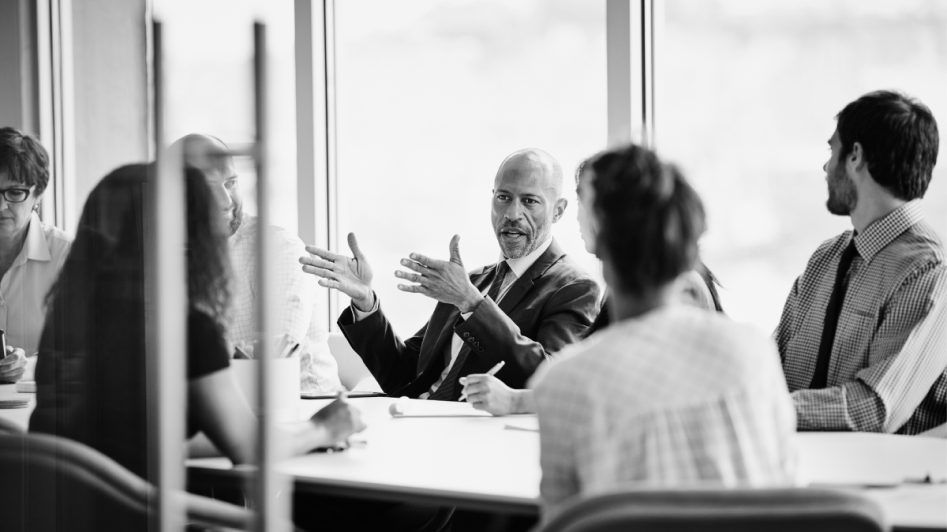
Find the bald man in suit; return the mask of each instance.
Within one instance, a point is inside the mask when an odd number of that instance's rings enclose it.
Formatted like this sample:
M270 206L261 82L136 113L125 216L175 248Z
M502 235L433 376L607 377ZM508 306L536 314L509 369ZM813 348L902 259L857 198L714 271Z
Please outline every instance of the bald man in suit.
M473 373L485 373L502 361L504 365L495 376L512 388L523 388L539 364L562 347L578 340L591 324L598 310L599 287L562 249L551 235L551 226L561 218L568 203L562 196L562 170L558 162L543 150L529 149L513 153L502 162L494 180L492 203L492 223L501 253L500 262L467 272L460 256L459 235L450 240L450 260L443 261L413 253L400 261L407 270L395 273L403 282L398 289L432 298L439 302L427 324L413 336L403 341L394 331L371 287L372 271L353 234L348 235L352 258L308 245L310 256L300 258L304 271L320 277L319 285L344 292L353 302L337 320L343 333L382 387L390 395L425 399L457 401L462 391L459 379Z

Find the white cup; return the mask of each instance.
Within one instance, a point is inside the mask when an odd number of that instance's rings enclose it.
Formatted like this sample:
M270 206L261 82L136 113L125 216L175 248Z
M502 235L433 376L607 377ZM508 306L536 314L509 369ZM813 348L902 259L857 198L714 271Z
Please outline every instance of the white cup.
M270 359L268 382L272 412L275 420L280 422L298 421L300 397L300 361L297 357ZM232 359L230 361L238 388L242 393L253 411L258 414L258 391L259 360Z

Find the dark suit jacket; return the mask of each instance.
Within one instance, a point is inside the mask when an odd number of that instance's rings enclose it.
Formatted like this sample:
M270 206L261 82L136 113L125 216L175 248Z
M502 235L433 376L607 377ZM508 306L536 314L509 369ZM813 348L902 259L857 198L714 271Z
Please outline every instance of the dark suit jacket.
M445 367L445 353L455 332L472 348L458 376L486 372L503 359L507 363L495 376L513 388L525 388L527 380L546 358L566 345L577 341L591 324L598 311L599 286L566 255L554 239L550 246L511 287L498 305L487 296L467 320L458 322L460 311L453 305L438 303L429 321L415 336L403 342L396 334L381 309L357 323L351 307L345 310L337 321L343 333L382 387L389 395L415 397L429 390ZM472 283L482 291L493 278L495 264L471 273ZM455 385L453 400L459 399L461 387Z

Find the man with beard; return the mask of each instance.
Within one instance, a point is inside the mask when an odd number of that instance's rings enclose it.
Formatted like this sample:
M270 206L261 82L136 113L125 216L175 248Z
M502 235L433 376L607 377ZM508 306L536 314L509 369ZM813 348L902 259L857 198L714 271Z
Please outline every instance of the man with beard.
M947 268L943 246L934 229L924 220L921 203L936 163L939 141L937 125L929 109L917 100L894 92L872 92L847 105L837 116L837 128L830 140L831 156L825 167L829 193L827 208L833 214L850 217L855 228L821 244L793 286L775 334L786 378L795 402L798 430L859 431L916 434L947 422Z
M257 271L256 256L257 240L260 228L256 217L244 213L239 187L239 179L229 148L219 139L210 135L190 134L177 141L175 147L182 150L187 164L202 170L208 181L232 234L229 240L233 273L233 295L226 335L226 340L240 352L252 357L255 343L258 339L257 326L256 281ZM300 359L300 387L303 392L326 394L341 390L337 364L328 349L327 332L318 322L315 310L315 284L310 276L302 274L295 266L295 260L304 249L303 241L279 227L271 227L270 236L276 256L274 260L278 306L277 317L278 331L290 346L298 344L297 352Z
M310 246L305 249L314 255L299 258L305 271L320 277L319 285L342 291L353 300L337 321L352 347L360 355L385 392L395 396L456 401L462 393L460 379L471 373L484 373L504 362L496 377L512 387L522 389L538 365L552 353L580 338L598 311L599 286L570 259L551 235L551 226L561 218L568 202L561 197L563 176L560 164L545 151L529 149L516 152L504 159L495 178L492 202L492 222L501 252L500 262L467 273L460 256L458 235L450 241L450 259L442 262L413 252L400 263L411 272L395 272L405 283L397 286L403 291L421 294L439 302L426 326L404 342L395 334L371 288L372 272L352 233L347 239L354 257L348 257Z

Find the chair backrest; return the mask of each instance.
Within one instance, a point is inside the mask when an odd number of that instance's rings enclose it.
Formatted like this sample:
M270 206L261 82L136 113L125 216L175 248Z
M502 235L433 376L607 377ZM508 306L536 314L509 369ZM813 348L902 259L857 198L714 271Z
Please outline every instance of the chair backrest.
M26 431L19 425L12 421L0 416L0 435L5 434L21 434Z
M346 389L351 391L362 381L371 376L370 372L367 368L362 360L352 348L342 333L334 332L329 334L328 339L329 350L338 363L338 372L341 383Z
M555 518L542 528L542 532L613 532L633 530L637 532L760 532L882 532L888 530L877 503L855 493L823 489L791 488L787 489L645 490L625 490L579 500L567 505Z
M98 451L75 441L46 434L7 434L0 434L0 503L4 532L112 529L128 529L125 525L132 524L136 528L147 521L149 506L157 495L156 488ZM245 529L252 525L253 513L240 507L182 492L181 497L189 523ZM108 516L105 523L102 516Z

